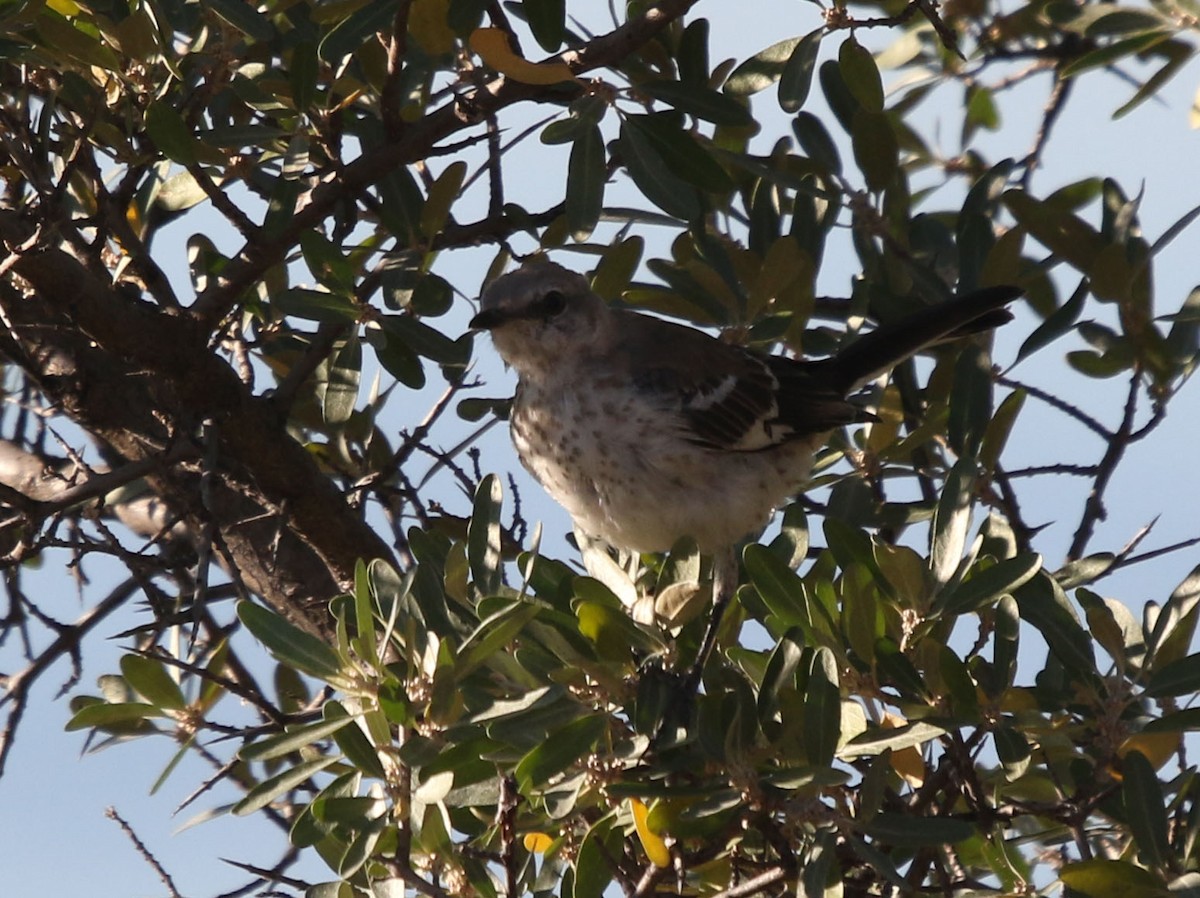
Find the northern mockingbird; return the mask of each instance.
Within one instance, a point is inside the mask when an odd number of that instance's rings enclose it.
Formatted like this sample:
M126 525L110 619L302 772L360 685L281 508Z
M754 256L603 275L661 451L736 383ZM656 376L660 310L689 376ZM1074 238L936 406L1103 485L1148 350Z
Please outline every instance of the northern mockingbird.
M993 287L926 309L860 337L832 357L813 361L763 354L719 340L699 330L630 311L610 308L579 274L552 263L527 265L488 284L471 328L489 330L499 355L520 375L510 421L512 437L523 465L572 516L577 529L614 547L639 552L666 551L681 537L691 536L706 554L732 548L740 539L763 528L776 507L799 491L810 472L814 455L837 427L873 419L847 398L873 378L948 335L993 327L1012 317L1000 309L1022 293L1015 287Z

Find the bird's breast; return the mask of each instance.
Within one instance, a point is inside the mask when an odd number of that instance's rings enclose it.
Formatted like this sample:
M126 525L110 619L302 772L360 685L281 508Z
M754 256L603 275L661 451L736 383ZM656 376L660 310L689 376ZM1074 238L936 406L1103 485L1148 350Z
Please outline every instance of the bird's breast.
M720 549L764 525L774 507L789 497L804 481L811 459L811 447L796 442L767 452L727 452L696 444L681 426L678 411L659 408L635 390L590 381L586 389L576 389L568 382L557 384L521 383L510 420L514 444L525 467L570 514L578 528L617 547L639 551L664 551L685 535L694 537L704 550Z

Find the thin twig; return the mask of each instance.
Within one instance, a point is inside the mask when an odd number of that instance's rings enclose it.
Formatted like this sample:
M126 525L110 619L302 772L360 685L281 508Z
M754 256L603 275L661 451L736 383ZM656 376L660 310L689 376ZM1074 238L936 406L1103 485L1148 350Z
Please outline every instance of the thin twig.
M157 874L166 887L171 898L183 898L176 887L172 878L136 834L131 827L118 813L115 808L110 806L106 810L105 815L116 822L132 842L136 850Z

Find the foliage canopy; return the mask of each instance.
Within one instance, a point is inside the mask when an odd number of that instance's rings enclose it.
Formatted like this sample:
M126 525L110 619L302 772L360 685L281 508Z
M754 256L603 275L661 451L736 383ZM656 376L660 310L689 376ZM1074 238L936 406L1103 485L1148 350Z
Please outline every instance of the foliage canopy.
M1041 194L1032 178L1074 84L1116 67L1136 82L1116 114L1133 114L1194 56L1198 12L1183 0L1127 8L1108 3L893 2L778 8L778 43L732 59L696 0L629 3L615 21L569 18L563 0L341 0L30 1L0 5L1 351L8 369L0 474L8 652L0 774L37 681L63 657L75 664L118 609L144 601L126 656L93 696L74 684L70 727L101 743L165 734L179 742L157 785L193 752L213 763L230 813L267 815L288 835L281 859L243 858L254 889L315 896L557 894L597 898L615 883L625 894L1012 895L1059 889L1096 898L1200 892L1200 783L1184 749L1197 717L1199 574L1136 617L1092 587L1137 557L1135 547L1095 547L1107 486L1132 443L1150 438L1197 361L1200 295L1155 297L1154 260L1197 212L1151 239L1139 229L1139 200L1114 181L1089 175ZM707 564L686 545L640 561L629 584L639 615L571 562L543 554L500 475L512 456L481 458L473 445L508 405L481 392L462 297L477 295L452 262L478 246L495 248L493 275L523 246L584 262L603 297L714 328L765 349L828 353L863 326L983 284L1020 283L1039 322L1023 340L1017 361L1083 339L1065 358L1081 380L1122 379L1113 427L1069 404L1058 384L1024 384L994 369L982 343L946 347L931 366L905 366L877 396L881 421L838 437L826 451L813 493L788 507L770 539L744 547L738 600L693 706L680 715L672 675L697 653L708 607ZM1072 447L1025 471L1006 465L1009 433L1034 402L1074 420L1099 447L1082 465ZM1021 501L1056 474L1086 478L1092 487L1065 558L1051 562ZM73 625L25 584L103 556L125 572ZM1040 128L1024 159L989 157L1007 90L1039 77L1050 85ZM917 124L922 108L956 90L960 151L945 158ZM831 258L852 258L860 274L847 297L821 296ZM328 867L325 882L301 883L286 870L311 851ZM512 200L533 185L554 197L543 205ZM881 65L904 77L885 93Z

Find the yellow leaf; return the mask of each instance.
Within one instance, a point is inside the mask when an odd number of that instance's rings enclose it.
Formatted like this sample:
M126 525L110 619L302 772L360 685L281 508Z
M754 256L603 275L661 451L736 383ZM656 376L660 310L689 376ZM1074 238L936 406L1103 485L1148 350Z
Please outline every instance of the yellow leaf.
M1144 732L1131 735L1122 742L1117 752L1119 757L1124 758L1129 752L1136 750L1145 756L1155 770L1159 769L1173 756L1180 746L1180 733L1175 731L1162 731L1158 732Z
M469 46L488 65L504 75L522 83L537 85L545 85L577 80L569 66L561 62L532 63L515 53L510 46L508 36L503 30L494 28L478 28L469 37Z
M524 848L531 853L540 854L545 854L552 845L554 840L547 834L540 832L532 832L524 835L523 840Z
M892 768L914 789L919 788L924 783L925 766L921 751L915 746L909 746L892 752L890 760ZM906 726L908 722L903 717L887 712L883 712L880 722L884 728L900 728Z
M671 862L670 852L664 840L650 829L647 822L648 810L645 804L637 799L629 799L636 831L647 857L656 867L663 868L669 867Z

